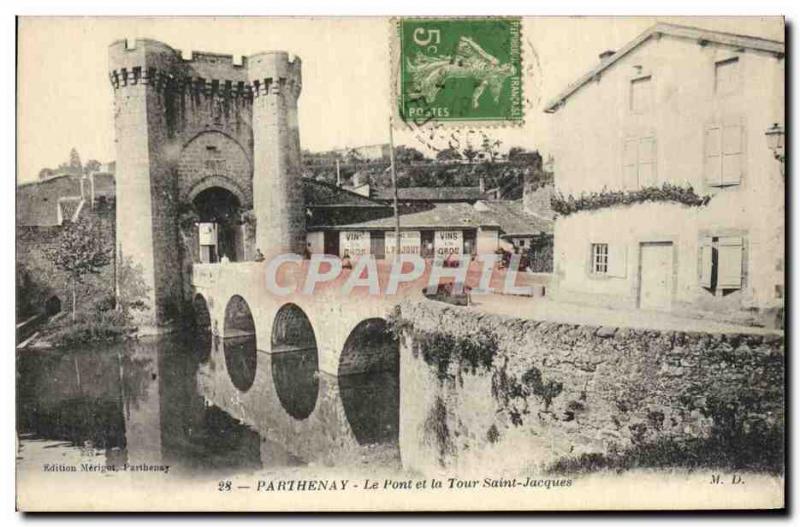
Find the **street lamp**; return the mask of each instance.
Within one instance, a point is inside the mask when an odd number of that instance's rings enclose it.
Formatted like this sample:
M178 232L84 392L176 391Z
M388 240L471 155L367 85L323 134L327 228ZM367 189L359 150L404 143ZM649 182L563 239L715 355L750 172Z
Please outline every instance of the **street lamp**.
M783 163L785 159L784 152L784 137L785 133L783 127L777 123L774 123L765 133L769 149L773 152L775 158Z

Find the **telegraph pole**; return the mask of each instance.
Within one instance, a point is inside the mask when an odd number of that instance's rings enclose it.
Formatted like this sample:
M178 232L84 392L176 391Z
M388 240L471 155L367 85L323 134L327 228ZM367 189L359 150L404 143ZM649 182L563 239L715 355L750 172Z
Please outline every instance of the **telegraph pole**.
M389 122L390 159L391 174L393 190L393 208L395 223L395 258L399 258L401 245L400 234L400 224L398 208L398 195L397 180L395 162L395 151L393 139L393 121L390 115Z

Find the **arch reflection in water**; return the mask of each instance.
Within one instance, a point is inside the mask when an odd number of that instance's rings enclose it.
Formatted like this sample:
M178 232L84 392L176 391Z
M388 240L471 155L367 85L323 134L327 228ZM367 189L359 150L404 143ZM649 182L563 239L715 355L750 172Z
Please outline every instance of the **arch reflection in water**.
M224 336L222 342L227 370L230 378L235 387L243 392L249 390L255 380L257 364L257 345L254 321L247 302L240 296L236 295L231 298L226 307L225 313Z
M349 335L340 358L338 379L342 401L347 419L358 444L397 443L399 424L399 344L393 334L389 332L385 320L376 318L363 321Z
M271 361L273 380L279 400L287 413L296 419L305 419L312 413L316 405L319 390L317 345L314 331L308 318L301 308L294 304L286 304L277 313L274 321L271 342L272 346Z
M202 295L198 294L193 301L194 321L193 334L193 349L200 362L205 362L209 359L213 342L210 313L206 300Z

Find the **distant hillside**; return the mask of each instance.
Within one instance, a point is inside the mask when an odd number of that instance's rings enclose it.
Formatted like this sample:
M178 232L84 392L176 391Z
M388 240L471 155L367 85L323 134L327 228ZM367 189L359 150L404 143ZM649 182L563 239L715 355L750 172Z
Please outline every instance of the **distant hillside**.
M483 175L485 188L488 192L496 188L499 199L518 199L522 197L525 180L544 184L552 179L552 174L546 173L542 170L540 161L526 161L519 162L506 161L471 163L422 162L397 166L398 187L476 187L480 185L480 179ZM352 185L354 174L361 184L368 182L373 188L391 188L391 175L388 163L380 161L339 165L342 185ZM334 184L337 178L335 164L317 165L304 166L304 176Z

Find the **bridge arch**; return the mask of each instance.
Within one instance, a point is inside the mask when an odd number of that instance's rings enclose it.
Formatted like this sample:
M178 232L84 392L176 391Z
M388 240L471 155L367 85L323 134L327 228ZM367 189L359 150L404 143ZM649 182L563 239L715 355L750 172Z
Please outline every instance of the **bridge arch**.
M347 420L356 439L359 444L397 443L399 427L399 343L395 336L389 329L385 320L381 318L369 318L356 325L347 338L340 356L338 368L338 378L341 398Z
M222 342L226 366L230 379L234 386L242 392L248 391L255 381L257 365L257 346L255 322L248 304L244 298L238 295L233 295L225 307L223 334Z
M271 363L273 382L282 407L289 415L298 420L303 420L310 416L316 406L319 389L319 361L316 336L308 316L297 304L287 303L278 310L273 321L271 340Z

